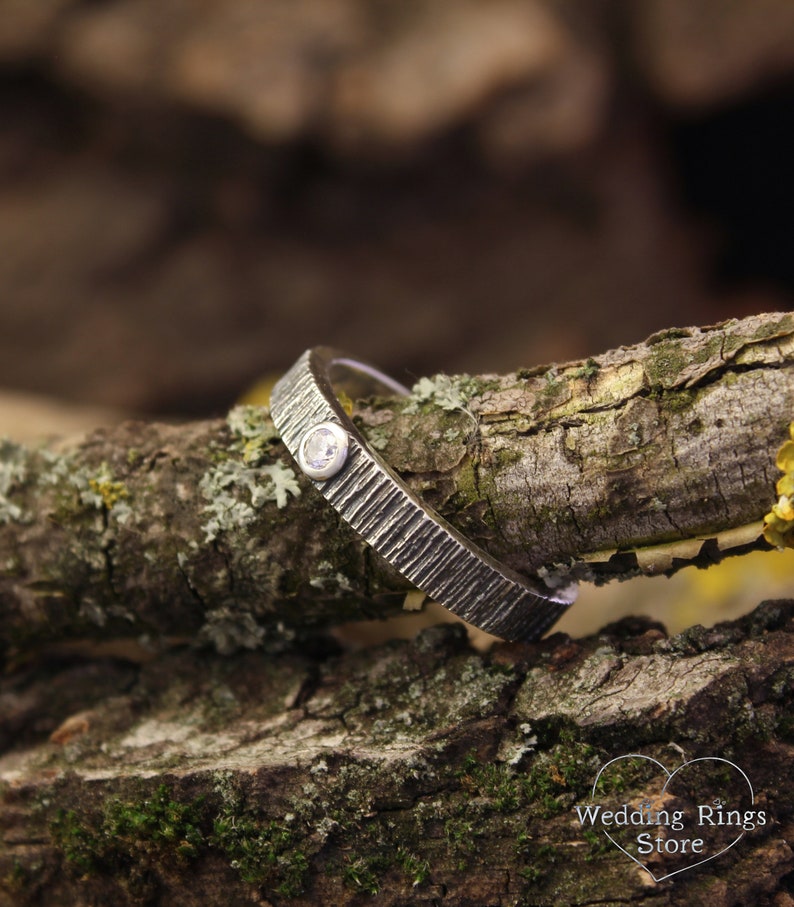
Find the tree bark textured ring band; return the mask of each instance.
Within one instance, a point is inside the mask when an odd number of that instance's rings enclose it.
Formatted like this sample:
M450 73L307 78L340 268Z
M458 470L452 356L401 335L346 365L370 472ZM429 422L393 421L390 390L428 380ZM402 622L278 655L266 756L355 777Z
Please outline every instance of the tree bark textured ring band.
M329 348L319 347L306 351L272 389L270 415L292 457L343 519L362 536L364 540L405 577L434 600L478 628L510 640L538 639L559 617L576 596L544 588L539 580L533 582L503 565L466 538L419 499L367 443L348 416L335 391L336 377L342 371L347 381L359 382L358 397L378 392L404 396L408 389L371 366Z

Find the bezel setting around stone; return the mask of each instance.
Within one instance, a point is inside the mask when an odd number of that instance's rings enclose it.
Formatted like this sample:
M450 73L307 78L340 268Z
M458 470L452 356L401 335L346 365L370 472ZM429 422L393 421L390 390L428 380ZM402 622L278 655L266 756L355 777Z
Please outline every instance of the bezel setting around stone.
M309 477L316 480L326 480L339 472L346 461L348 455L349 439L348 433L338 424L328 421L317 423L305 432L299 444L297 460L302 471Z

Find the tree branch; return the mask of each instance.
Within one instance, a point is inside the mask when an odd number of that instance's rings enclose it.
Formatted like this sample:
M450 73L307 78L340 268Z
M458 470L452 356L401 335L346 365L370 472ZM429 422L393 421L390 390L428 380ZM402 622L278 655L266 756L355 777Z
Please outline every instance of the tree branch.
M428 503L489 552L518 570L598 580L674 570L685 563L706 563L724 552L759 545L760 520L775 500L775 455L794 413L794 315L770 313L708 329L669 330L638 346L616 350L582 362L497 376L422 379L409 400L367 401L355 414L368 439ZM42 639L87 636L185 636L211 641L222 651L280 641L310 627L395 612L408 586L357 539L293 469L263 408L237 408L227 420L176 426L129 423L73 443L33 451L6 441L0 452L0 633L7 646L20 647Z

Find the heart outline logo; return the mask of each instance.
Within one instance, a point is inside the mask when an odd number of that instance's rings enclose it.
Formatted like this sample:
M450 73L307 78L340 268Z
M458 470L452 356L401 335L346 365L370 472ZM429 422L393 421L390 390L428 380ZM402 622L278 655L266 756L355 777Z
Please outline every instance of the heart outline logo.
M637 753L632 753L617 757L604 764L599 770L596 776L591 793L591 799L595 799L598 783L606 769L618 762L627 759L643 759L656 765L666 776L666 780L659 793L663 796L667 791L669 786L675 777L686 768L697 763L710 762L722 763L737 771L745 781L749 792L751 806L755 806L755 796L750 780L744 771L734 763L721 757L700 757L684 762L671 772L664 764L649 756ZM737 844L744 836L746 832L742 830L736 838L716 853L696 862L673 871L662 876L657 877L652 870L614 839L605 828L601 829L610 842L650 875L656 884L683 872L697 867L713 860L725 853Z

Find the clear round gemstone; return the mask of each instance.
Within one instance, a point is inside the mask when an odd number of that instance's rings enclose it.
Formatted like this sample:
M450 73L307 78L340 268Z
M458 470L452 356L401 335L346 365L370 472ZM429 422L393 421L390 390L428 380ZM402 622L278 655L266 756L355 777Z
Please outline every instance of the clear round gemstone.
M340 425L330 422L323 422L317 424L307 431L300 444L297 458L302 470L313 479L324 480L336 474L342 467L347 459L349 438L347 433Z
M339 451L339 441L329 429L319 428L308 435L303 444L304 461L315 470L323 470L335 459Z

